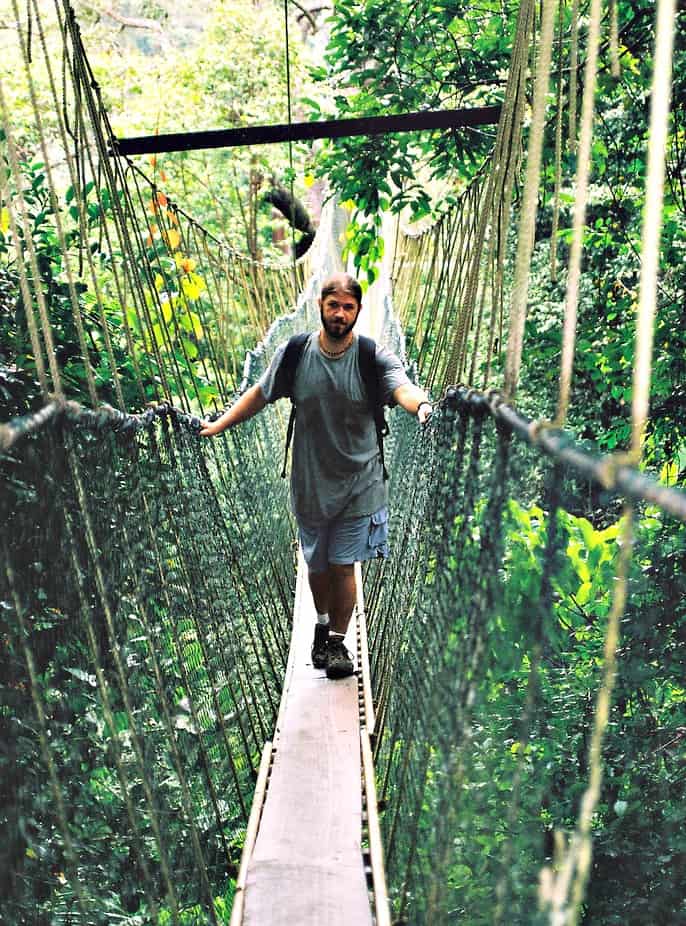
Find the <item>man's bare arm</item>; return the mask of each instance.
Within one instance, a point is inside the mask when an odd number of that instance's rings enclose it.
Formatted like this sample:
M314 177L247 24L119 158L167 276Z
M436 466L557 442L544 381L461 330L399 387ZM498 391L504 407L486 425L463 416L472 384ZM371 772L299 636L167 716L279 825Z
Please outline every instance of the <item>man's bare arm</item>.
M216 435L229 428L248 420L262 410L267 404L259 385L255 384L243 393L233 405L214 422L202 421L202 427L199 435L207 437Z
M393 391L393 397L396 403L409 413L417 416L421 424L425 424L432 412L432 405L426 393L416 385L410 383L399 386Z

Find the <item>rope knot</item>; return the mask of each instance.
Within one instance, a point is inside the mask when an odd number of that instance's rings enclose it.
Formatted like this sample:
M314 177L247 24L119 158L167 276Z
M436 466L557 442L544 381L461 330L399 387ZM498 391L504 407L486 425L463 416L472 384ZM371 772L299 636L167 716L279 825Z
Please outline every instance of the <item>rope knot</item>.
M531 443L534 446L539 444L541 436L544 432L551 430L558 429L558 425L553 420L545 418L531 420L528 426L528 430Z
M621 451L605 456L601 461L597 471L598 478L605 489L611 490L615 488L617 483L617 475L620 468L628 466L630 467L637 466L640 461L640 454L633 451Z

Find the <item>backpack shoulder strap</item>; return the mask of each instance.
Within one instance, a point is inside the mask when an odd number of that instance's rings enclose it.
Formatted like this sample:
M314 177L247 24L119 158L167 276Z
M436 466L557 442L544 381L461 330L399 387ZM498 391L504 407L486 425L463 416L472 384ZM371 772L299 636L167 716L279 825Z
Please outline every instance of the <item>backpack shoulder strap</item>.
M310 333L305 332L294 335L288 341L276 374L273 395L274 400L284 397L292 398L296 370Z
M309 336L308 332L293 335L288 341L275 377L274 398L288 397L292 402L287 429L283 466L281 476L286 478L288 455L294 428L296 408L293 398L293 391L297 367L302 355Z
M381 385L379 375L379 369L376 362L376 343L373 339L360 335L358 339L358 353L360 372L374 419L384 480L388 480L388 474L385 464L384 456L383 439L388 433L388 426L385 420L381 392Z
M376 362L376 342L372 339L361 334L358 338L358 355L360 371L369 402L370 407L374 410L380 403L380 388L378 378Z

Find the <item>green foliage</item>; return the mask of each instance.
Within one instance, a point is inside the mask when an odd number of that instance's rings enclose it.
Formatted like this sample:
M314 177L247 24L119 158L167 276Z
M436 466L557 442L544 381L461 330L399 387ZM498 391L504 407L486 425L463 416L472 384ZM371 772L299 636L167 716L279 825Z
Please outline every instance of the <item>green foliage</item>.
M422 110L487 105L499 101L509 59L511 10L489 0L481 5L479 18L470 15L470 5L451 2L411 2L387 3L382 0L346 0L335 4L325 62L310 71L315 81L326 82L333 88L333 105L338 118L384 115ZM406 211L411 221L427 216L435 205L444 208L451 202L451 191L435 204L427 190L427 178L439 178L457 186L458 192L482 162L493 136L491 131L461 129L454 131L403 133L372 138L349 138L330 142L318 155L317 167L343 200L354 203L354 232L349 243L357 267L368 274L374 266L369 256L374 250L372 243L379 235L378 210ZM310 107L313 119L323 117L317 102Z
M121 12L98 2L75 10L82 38L114 134L119 137L217 129L287 122L287 105L283 5L275 0L246 4L237 0L214 0L210 4L197 0L180 6L168 0L153 5L144 0L131 0ZM287 225L261 197L272 184L272 177L283 183L290 160L287 145L171 153L155 158L155 181L190 214L201 217L204 225L242 252L284 259L282 251L271 244L274 231ZM39 135L26 86L26 75L13 30L0 31L0 50L8 64L3 90L19 146L27 153L38 151ZM61 93L59 73L53 73L59 96L54 99L40 45L34 29L32 77L48 147L61 144L57 116L64 103L70 120L74 101L70 90ZM306 54L296 29L291 29L290 63L293 101L310 91L305 69ZM310 150L295 145L296 195L304 194L303 178ZM56 21L46 15L41 23L49 49L59 48L61 37Z
M657 509L645 513L636 526L636 545L639 555L631 580L631 595L625 620L615 703L606 739L604 788L594 822L594 870L586 902L590 922L639 924L654 917L658 908L670 919L681 903L681 891L670 875L683 861L686 844L678 835L685 814L683 783L678 781L680 731L686 719L686 695L678 680L683 675L686 620L683 577L673 584L684 555L684 531L673 526ZM573 826L587 775L588 724L592 715L604 645L605 622L611 601L619 524L596 530L587 519L558 512L559 552L553 573L553 622L545 625L544 650L538 680L542 719L534 724L522 758L520 741L515 737L508 752L531 767L532 779L521 799L540 818L541 836L551 827L564 829ZM494 658L505 674L493 673L491 697L496 732L505 717L516 718L525 708L532 644L532 606L541 582L542 550L548 525L546 513L536 506L525 509L511 501L505 557L506 569L502 617L496 622L499 630L491 639ZM508 782L515 766L505 752L498 767L489 766L497 781ZM483 761L493 762L492 751Z
M570 428L608 453L628 447L636 311L639 298L641 235L648 132L647 121L654 32L654 6L644 2L637 4L619 4L623 51L620 81L601 71L591 168L591 193L586 222ZM686 236L686 200L683 183L686 166L683 153L686 44L686 27L679 20L676 37L671 128L668 151L660 269L655 326L650 421L646 447L647 462L658 472L673 463L683 475L686 458L686 433L682 414L686 376L686 327L684 323L686 264L683 259ZM566 279L564 268L570 238L574 193L571 180L576 160L565 155L559 240L560 281L552 284L549 273L553 168L552 132L547 137L544 208L539 216L538 243L533 260L521 390L517 400L535 415L552 415L556 398L562 316Z
M196 22L204 24L182 48L173 44L154 55L155 69L150 75L148 56L116 56L102 49L94 61L105 92L105 100L117 135L129 135L219 129L287 122L287 90L284 44L283 5L270 0L248 5L234 0L219 0L211 5L198 5ZM258 258L262 255L282 257L282 252L271 246L274 229L286 225L261 198L272 185L272 178L288 187L289 152L286 145L264 147L181 152L156 157L154 173L161 186L191 214L202 217L203 225L242 252ZM289 51L293 98L304 85L303 51L295 30ZM296 193L302 195L307 150L295 146ZM139 87L137 96L126 92L132 78Z
M196 270L196 260L186 257L179 247L178 221L161 193L162 205L153 198L154 216L163 228L155 227L135 269L148 283L143 292L148 316L144 318L133 300L125 308L121 306L119 278L126 262L120 250L111 250L102 226L112 220L113 203L110 191L89 181L75 199L74 187L69 187L60 203L48 188L44 166L39 162L22 162L21 167L25 186L23 197L29 222L30 241L26 241L24 224L18 224L18 235L15 240L8 219L0 224L0 267L5 273L7 296L0 310L0 364L21 370L24 376L35 377L36 368L26 311L18 280L18 261L24 266L34 298L31 309L40 327L37 292L43 293L55 348L55 358L68 396L88 404L87 364L93 372L96 389L103 401L116 405L114 375L105 336L107 330L126 408L133 409L158 396L161 376L175 364L182 389L208 406L218 397L217 385L208 378L205 362L209 349L201 316L206 318L212 306L203 277ZM83 321L83 341L78 330L75 305ZM33 279L32 251L36 258L38 279ZM19 216L19 198L14 196L11 206Z

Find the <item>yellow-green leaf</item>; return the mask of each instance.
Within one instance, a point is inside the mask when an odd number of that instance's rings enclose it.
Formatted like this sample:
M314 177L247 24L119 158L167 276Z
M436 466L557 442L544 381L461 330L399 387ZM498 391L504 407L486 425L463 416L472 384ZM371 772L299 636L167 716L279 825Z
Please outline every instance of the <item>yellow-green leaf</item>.
M196 346L193 342L188 339L184 338L183 343L185 350L186 355L189 360L194 360L198 355L198 350Z

